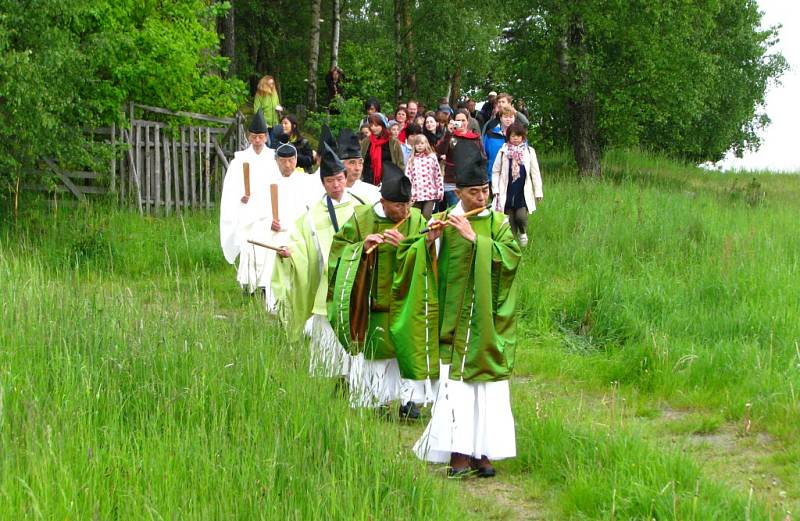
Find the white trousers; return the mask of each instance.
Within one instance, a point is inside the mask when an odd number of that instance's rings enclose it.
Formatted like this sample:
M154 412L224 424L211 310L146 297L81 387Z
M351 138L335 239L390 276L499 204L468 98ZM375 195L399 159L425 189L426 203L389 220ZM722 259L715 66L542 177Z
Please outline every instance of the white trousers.
M456 452L479 458L486 455L492 461L516 456L515 428L510 403L509 381L471 383L449 379L450 364L442 364L438 392L434 403L431 420L420 438L413 447L415 454L421 459L432 462L443 463L449 462L451 453Z
M305 324L304 333L310 340L309 344L310 350L310 366L309 370L311 375L332 377L349 375L350 367L350 356L342 347L326 315L312 314Z

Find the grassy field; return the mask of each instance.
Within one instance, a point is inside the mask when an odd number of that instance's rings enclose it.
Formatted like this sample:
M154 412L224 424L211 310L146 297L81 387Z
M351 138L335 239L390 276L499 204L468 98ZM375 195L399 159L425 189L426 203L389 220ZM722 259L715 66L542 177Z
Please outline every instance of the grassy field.
M0 477L0 518L195 519L593 519L771 520L800 510L800 404L800 239L795 229L800 211L800 176L708 174L645 154L616 152L607 156L604 181L575 181L565 156L544 159L545 200L531 220L529 245L519 274L521 347L511 393L517 423L518 457L498 464L498 480L449 483L440 469L415 461L409 447L423 427L388 421L368 412L350 410L330 382L307 377L307 352L283 343L280 330L254 300L240 296L232 267L225 264L218 246L217 216L211 213L178 218L145 218L101 205L77 209L29 208L0 226L0 443L3 455Z

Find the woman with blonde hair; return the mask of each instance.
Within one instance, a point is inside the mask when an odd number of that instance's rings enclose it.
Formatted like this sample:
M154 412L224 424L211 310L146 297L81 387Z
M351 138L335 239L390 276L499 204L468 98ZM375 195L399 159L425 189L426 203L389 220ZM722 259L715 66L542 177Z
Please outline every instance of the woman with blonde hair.
M263 109L263 113L265 121L271 130L279 121L279 114L283 109L280 103L275 80L272 76L267 75L262 77L258 84L253 107L254 114L260 109Z
M443 180L438 157L423 134L415 134L408 137L408 144L413 147L413 152L409 159L406 169L406 175L411 181L411 200L414 207L420 209L425 219L429 219L433 211L435 204L443 198Z

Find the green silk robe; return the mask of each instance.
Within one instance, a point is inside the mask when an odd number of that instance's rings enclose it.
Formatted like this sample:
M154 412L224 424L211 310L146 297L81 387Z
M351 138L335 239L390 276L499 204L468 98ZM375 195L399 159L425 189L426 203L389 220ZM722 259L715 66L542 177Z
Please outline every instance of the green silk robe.
M328 291L328 279L327 275L328 257L335 232L328 213L326 195L309 206L308 211L296 221L294 229L289 238L288 247L291 253L289 258L278 257L273 271L271 287L277 304L278 314L285 328L290 341L300 340L305 323L312 314L327 315L326 298ZM338 204L333 205L340 228L352 216L356 202L348 195Z
M452 226L445 227L441 235L438 256L438 293L440 310L439 317L439 353L442 363L451 364L450 379L472 382L498 381L508 379L513 369L516 344L515 309L516 305L515 274L521 258L520 248L513 236L506 215L491 210L488 215L468 217L476 236L475 242L467 241ZM449 211L432 217L446 221Z
M382 232L396 225L390 219L378 216L372 205L364 205L356 208L353 216L334 238L329 259L329 278L328 315L334 330L347 351L354 355L363 352L366 359L384 359L397 357L401 374L404 378L421 379L438 374L437 327L435 284L429 258L423 254L420 261L404 259L398 263L398 249L388 244L380 244L370 256L364 255L363 242L368 235ZM397 230L407 238L403 242L413 240L427 224L418 209L411 208L409 217ZM358 319L354 315L356 309L368 310L364 338L360 340L351 328ZM417 290L425 287L427 281L429 297L433 301L428 303L428 330L424 328L425 316L418 316L417 311L424 308L425 293ZM356 281L362 271L364 276L361 282ZM394 326L398 323L402 324L399 330Z

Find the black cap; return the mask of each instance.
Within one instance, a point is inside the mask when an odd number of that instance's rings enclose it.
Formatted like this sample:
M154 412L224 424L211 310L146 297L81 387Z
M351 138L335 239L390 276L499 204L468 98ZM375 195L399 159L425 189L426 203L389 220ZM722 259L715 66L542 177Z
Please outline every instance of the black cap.
M293 157L297 156L297 150L293 144L287 143L281 143L277 148L275 152L276 157L280 157L284 158Z
M340 158L344 160L346 159L361 158L361 147L359 138L351 129L347 128L340 129L338 140L338 154Z
M320 164L320 175L322 178L336 175L345 171L345 166L331 147L326 142L321 141L320 155L321 159Z
M406 203L410 202L412 185L410 180L400 168L390 162L387 161L382 163L382 175L380 192L383 199L392 202L399 202Z
M253 117L249 129L249 133L260 134L267 134L267 126L264 117L263 113L263 109L259 109Z
M453 151L456 174L455 184L459 187L482 186L488 184L488 176L486 166L486 159L475 141L455 138L457 141Z

